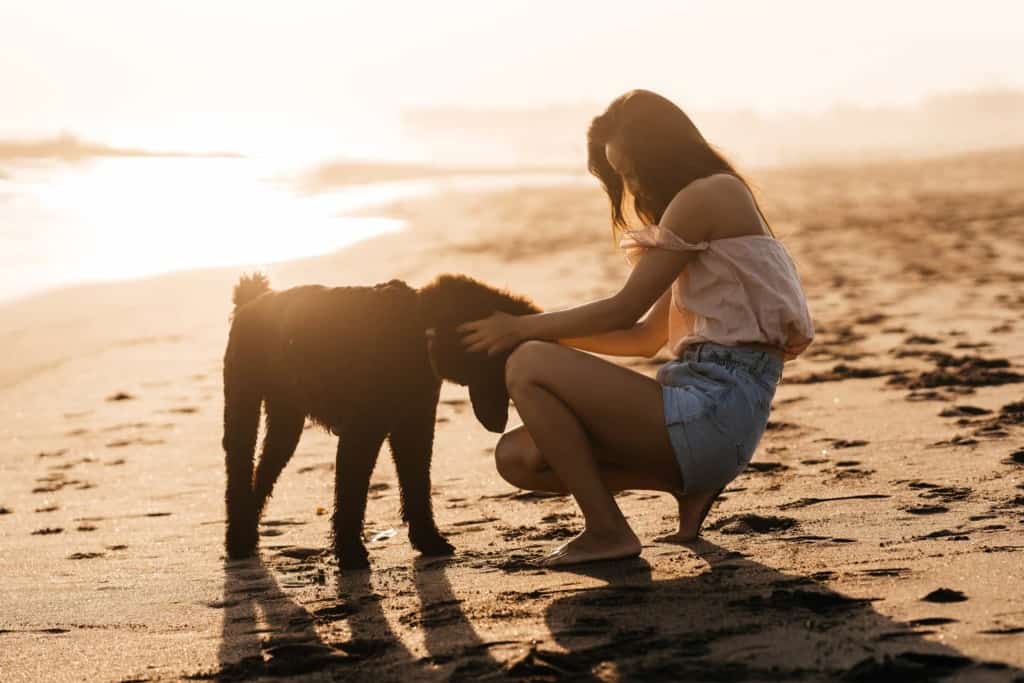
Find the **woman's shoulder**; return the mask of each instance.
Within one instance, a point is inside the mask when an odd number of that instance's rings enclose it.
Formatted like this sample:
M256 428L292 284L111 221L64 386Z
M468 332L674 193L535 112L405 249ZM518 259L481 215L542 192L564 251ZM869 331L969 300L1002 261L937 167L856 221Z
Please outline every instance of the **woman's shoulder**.
M682 188L670 202L658 226L671 231L688 242L700 242L755 233L740 228L750 225L751 218L760 224L760 217L750 191L744 182L736 176L728 173L717 173L694 181Z

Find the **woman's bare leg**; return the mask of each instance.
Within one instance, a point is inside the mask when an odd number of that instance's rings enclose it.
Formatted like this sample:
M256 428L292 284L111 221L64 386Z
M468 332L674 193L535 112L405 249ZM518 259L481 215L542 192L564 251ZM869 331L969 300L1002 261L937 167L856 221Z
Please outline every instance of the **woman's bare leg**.
M639 471L661 480L674 490L682 490L682 480L664 423L660 384L648 377L580 351L552 343L533 341L521 344L509 357L506 367L507 387L522 420L553 474L575 498L585 518L585 531L545 559L548 566L633 556L640 552L640 543L623 516L601 474L601 466L595 456L593 443L603 448L608 466Z
M613 493L629 490L650 490L671 493L677 503L679 522L679 531L654 539L661 542L684 543L697 539L702 524L715 499L720 495L721 491L711 494L698 493L683 495L679 489L673 488L663 479L642 471L607 464L609 460L622 460L608 457L602 448L595 447L594 452L598 461L599 471L607 489ZM568 489L547 464L525 426L521 425L503 434L495 449L495 456L497 468L502 477L511 484L526 490L568 493Z

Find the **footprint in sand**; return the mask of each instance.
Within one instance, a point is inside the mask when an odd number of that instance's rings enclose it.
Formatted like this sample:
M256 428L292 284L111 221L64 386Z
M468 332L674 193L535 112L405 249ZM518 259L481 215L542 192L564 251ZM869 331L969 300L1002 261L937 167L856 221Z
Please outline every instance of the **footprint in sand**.
M745 472L760 474L767 473L780 473L790 468L788 466L778 462L762 461L751 461L746 467Z
M991 410L985 409L980 407L969 405L961 405L959 406L954 406L943 409L939 414L940 417L965 417L992 414Z
M781 431L790 431L802 428L799 425L792 423L781 421L775 421L769 420L766 425L766 431L778 432Z
M978 631L979 634L992 635L1013 635L1024 634L1024 627L1001 627L997 628L989 629Z
M67 479L65 475L61 472L55 472L43 477L37 478L36 482L42 485L34 487L31 491L33 494L46 493L54 493L59 491L68 486L74 486L79 489L84 488L90 488L94 485L75 479Z
M932 540L941 538L950 541L966 541L970 540L970 535L947 529L942 529L920 536L914 537L914 540Z
M975 438L964 435L957 435L950 439L934 442L928 445L930 447L957 446L967 446L976 445L980 442Z
M706 527L710 530L717 530L724 534L761 534L788 530L798 526L798 521L792 518L777 516L765 516L749 513L732 515L717 520Z
M278 555L292 559L305 560L325 555L327 551L321 548L287 547L278 551Z
M106 432L118 431L128 429L139 429L149 427L150 423L142 421L143 422L119 423L105 428L101 431Z
M963 592L946 588L938 588L921 598L922 601L937 603L947 603L962 602L968 600L967 596Z
M803 498L780 505L778 509L785 510L807 507L827 502L854 500L866 500L887 499L891 497L886 494L855 494L851 495L825 498L817 498L809 497Z
M139 437L135 438L116 440L106 444L106 448L120 448L133 445L141 445L146 446L157 445L166 443L166 441L162 439L150 439Z
M937 499L946 503L950 503L965 500L973 493L973 489L966 487L949 486L945 487L933 485L922 487L924 491L918 495L922 498L931 499Z
M941 340L936 338L924 335L912 335L904 339L904 343L910 345L934 345L939 344Z
M909 506L900 508L901 510L910 514L919 515L928 515L945 513L949 511L948 507L941 505L919 505L917 506Z
M962 341L955 344L954 348L959 349L970 349L972 350L988 348L992 346L992 344L988 342L970 342Z
M117 402L130 400L134 400L136 397L128 392L120 391L107 397L105 400L109 402Z
M859 573L874 577L903 577L908 575L912 571L908 568L902 567L896 567L892 568L876 568L863 570Z
M301 467L297 470L297 473L302 474L317 471L333 471L335 466L334 463L320 463Z
M166 409L159 412L175 414L195 414L199 412L199 408L194 406L183 406Z
M912 626L929 626L944 625L954 623L959 623L958 619L947 617L928 617L913 620L908 623Z

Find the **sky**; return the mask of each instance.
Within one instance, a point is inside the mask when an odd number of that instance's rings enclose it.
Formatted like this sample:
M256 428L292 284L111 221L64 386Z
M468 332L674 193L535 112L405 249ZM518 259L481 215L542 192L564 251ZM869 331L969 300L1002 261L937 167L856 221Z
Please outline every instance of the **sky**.
M280 150L315 145L349 150L356 157L363 146L388 155L387 140L398 144L399 112L410 107L521 108L608 101L630 88L645 87L666 95L688 110L749 109L765 113L818 111L840 103L870 106L908 105L931 93L962 89L1024 87L1024 2L927 2L681 1L522 0L517 2L399 1L388 2L217 0L89 0L0 0L1 137L22 137L66 131L110 143L181 149Z

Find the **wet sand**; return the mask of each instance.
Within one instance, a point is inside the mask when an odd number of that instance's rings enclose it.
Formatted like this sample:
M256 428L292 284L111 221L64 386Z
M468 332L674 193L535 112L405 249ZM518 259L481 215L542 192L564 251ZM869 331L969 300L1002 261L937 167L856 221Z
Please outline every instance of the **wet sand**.
M749 469L729 487L711 513L702 541L681 547L650 540L674 528L674 503L665 495L632 491L619 500L645 545L637 560L572 571L538 570L527 561L579 529L580 517L571 499L518 492L497 477L491 456L496 438L474 421L465 389L446 384L439 409L433 475L437 523L459 550L452 559L417 558L400 523L396 476L385 451L374 474L365 526L373 571L338 574L326 550L335 456L333 438L310 427L276 489L261 528L260 559L224 561L220 367L236 269L195 271L124 283L69 288L0 307L0 577L0 678L6 680L237 680L292 674L323 680L447 680L453 678L627 680L933 680L1024 680L1024 310L1024 192L1016 180L1024 170L1024 150L924 162L754 172L767 215L799 265L819 334L806 354L786 367L767 432ZM374 238L338 253L270 267L272 284L366 284L398 277L420 286L442 272L463 272L556 308L609 294L622 282L628 267L610 241L606 202L595 187L563 187L449 196L401 203L382 213L412 221L409 231ZM618 361L652 377L664 357Z

